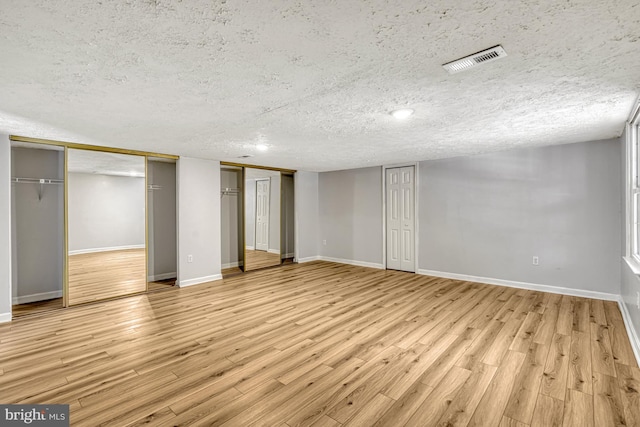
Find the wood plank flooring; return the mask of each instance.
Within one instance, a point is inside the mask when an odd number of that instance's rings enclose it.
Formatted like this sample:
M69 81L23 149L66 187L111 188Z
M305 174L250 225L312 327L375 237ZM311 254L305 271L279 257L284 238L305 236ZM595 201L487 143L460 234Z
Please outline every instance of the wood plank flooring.
M147 287L146 274L146 258L145 249L129 249L72 255L69 256L69 290L68 297L69 305L74 305L106 299L146 291Z
M616 303L330 263L321 261L248 273L208 284L75 307L0 325L0 403L69 403L72 426L202 425L247 426L587 426L640 425L640 375Z
M281 255L258 250L246 250L245 254L246 258L246 266L245 271L250 271L273 266L279 265L281 262Z
M31 303L17 304L12 306L12 315L14 318L33 314L37 314L49 311L63 308L63 298L55 298L53 299L33 302Z

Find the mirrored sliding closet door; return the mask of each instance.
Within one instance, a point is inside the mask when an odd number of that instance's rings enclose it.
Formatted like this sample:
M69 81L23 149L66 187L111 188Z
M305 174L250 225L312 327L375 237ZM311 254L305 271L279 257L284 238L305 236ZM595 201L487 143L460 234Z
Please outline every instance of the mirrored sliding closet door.
M245 244L244 271L248 271L281 264L281 235L280 231L281 225L281 175L279 171L250 168L246 167L244 171L244 200Z
M68 148L67 156L68 304L74 305L147 291L146 259L146 158L142 156Z

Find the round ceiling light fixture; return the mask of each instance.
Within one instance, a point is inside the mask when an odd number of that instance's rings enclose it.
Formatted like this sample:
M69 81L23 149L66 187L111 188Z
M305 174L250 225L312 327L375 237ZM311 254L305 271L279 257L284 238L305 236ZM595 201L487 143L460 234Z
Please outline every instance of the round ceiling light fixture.
M265 144L257 144L256 147L257 150L263 152L268 150L270 148Z
M399 120L403 120L406 119L411 116L414 112L414 110L409 108L405 108L407 109L401 109L395 110L390 113L393 117Z

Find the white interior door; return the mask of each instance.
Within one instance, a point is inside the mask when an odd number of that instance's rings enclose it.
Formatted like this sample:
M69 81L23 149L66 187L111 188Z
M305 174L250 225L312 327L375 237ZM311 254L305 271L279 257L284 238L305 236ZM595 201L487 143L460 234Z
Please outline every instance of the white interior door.
M386 169L386 240L387 268L411 272L415 272L415 167L408 167Z
M267 251L269 247L269 215L270 193L270 180L268 179L256 181L256 240L255 249Z

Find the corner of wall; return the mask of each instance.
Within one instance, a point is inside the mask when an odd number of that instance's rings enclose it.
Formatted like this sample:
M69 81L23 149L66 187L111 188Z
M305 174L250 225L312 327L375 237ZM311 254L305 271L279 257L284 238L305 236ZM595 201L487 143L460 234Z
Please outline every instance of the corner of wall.
M0 323L11 321L12 281L11 250L11 149L9 136L4 134L0 134Z

